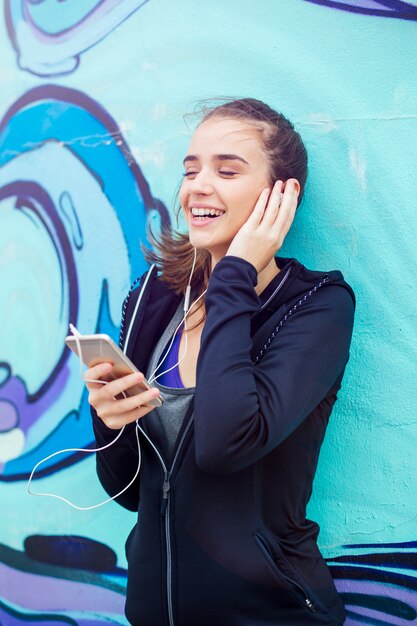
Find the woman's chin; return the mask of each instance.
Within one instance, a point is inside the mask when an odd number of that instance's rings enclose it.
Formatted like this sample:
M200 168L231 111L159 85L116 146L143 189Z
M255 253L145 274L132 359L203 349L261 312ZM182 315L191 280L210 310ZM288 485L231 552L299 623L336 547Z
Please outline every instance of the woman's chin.
M195 232L195 229L191 228L189 232L189 239L192 246L196 248L200 248L209 249L213 244L216 245L216 241L211 237L201 232Z
M190 237L190 242L193 247L197 249L203 249L210 253L212 257L218 260L226 254L230 244L225 244L222 242L210 241L206 238L200 237Z

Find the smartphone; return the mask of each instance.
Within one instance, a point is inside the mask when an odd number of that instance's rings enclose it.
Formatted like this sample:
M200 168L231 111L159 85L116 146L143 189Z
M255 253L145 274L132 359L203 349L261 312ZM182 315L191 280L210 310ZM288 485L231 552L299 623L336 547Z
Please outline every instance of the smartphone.
M100 363L108 362L114 366L111 372L101 377L101 380L112 381L125 375L140 371L136 367L113 340L108 334L93 334L91 335L80 335L78 339L81 349L82 359L85 365L90 368ZM129 396L138 394L152 387L145 378L143 381L127 389L124 393ZM66 336L65 343L79 358L77 341L74 335ZM159 406L164 402L160 396L151 400L146 406ZM124 396L120 394L115 398L120 399Z

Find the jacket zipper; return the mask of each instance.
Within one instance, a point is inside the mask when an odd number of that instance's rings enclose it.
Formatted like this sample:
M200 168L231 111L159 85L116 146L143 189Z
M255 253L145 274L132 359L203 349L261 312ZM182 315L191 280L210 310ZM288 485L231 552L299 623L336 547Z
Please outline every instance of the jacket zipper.
M310 599L302 586L294 580L283 573L276 563L272 556L268 545L264 537L257 532L255 536L257 537L261 548L265 555L273 564L275 569L280 577L281 577L286 581L288 586L296 589L303 599L304 603L309 610L314 613L316 612L316 607Z
M161 516L165 518L165 537L167 564L166 572L167 584L167 596L168 616L169 626L175 626L173 614L172 589L172 557L171 544L170 521L170 481L174 467L183 443L192 423L192 418L190 418L179 443L173 460L171 466L170 470L168 470L160 453L152 441L142 428L138 425L137 427L149 443L155 452L158 458L164 473L164 477L162 489Z
M167 598L169 626L175 626L173 615L172 592L172 558L170 528L170 478L181 448L192 422L192 417L186 427L180 441L170 469L168 470L157 448L141 426L137 425L138 430L139 430L152 447L158 458L164 473L164 479L162 489L161 516L165 517L165 533L167 564ZM128 335L124 344L124 351L126 354L128 341L130 338L130 332L141 300L154 266L151 266L150 270L139 295L131 321ZM277 294L284 285L292 268L290 267L273 293L262 306L260 310L256 312L251 316L252 318L259 314ZM313 604L305 594L304 590L294 581L289 580L287 581L297 587L304 594L306 606L314 613L316 610Z

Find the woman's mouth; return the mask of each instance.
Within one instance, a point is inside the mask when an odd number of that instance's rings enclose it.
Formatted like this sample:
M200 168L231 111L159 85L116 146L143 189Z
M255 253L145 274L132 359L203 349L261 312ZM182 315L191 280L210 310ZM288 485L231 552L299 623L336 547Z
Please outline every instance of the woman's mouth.
M191 223L195 225L204 225L215 221L225 213L225 210L206 207L191 207L190 211L191 217Z

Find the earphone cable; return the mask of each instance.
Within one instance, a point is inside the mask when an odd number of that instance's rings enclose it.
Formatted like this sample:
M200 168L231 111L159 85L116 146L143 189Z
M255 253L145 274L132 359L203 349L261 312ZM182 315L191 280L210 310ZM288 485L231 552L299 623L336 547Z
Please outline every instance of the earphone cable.
M75 509L83 511L91 510L99 507L115 499L124 493L135 481L140 472L141 458L141 453L138 432L138 420L136 420L135 432L136 436L138 453L138 465L135 473L131 481L118 493L114 496L94 505L84 507L76 505L62 496L56 494L45 492L33 492L30 487L32 479L38 467L55 456L66 453L78 452L95 453L102 451L112 446L122 435L125 429L125 426L122 427L116 437L109 443L99 448L90 449L78 448L68 448L55 452L38 462L33 468L27 483L27 491L30 495L37 496L47 496L59 499ZM80 334L73 324L70 324L70 330L74 335L80 360L80 376L83 377L82 363L83 364L81 344L79 340ZM108 381L90 379L86 379L86 382L90 382L102 384L108 384ZM125 399L127 394L122 392Z
M188 338L186 318L192 308L205 294L207 289L189 306L191 290L191 281L194 270L196 259L196 250L194 247L194 257L192 268L185 295L184 302L184 315L176 329L163 359L157 366L150 378L149 383L153 382L159 377L177 367L187 354L188 344ZM139 474L141 463L141 454L139 436L138 432L139 428L138 420L136 420L135 435L136 435L138 454L138 465L134 475L130 482L117 494L97 504L85 507L76 505L67 499L56 494L45 492L33 492L31 489L31 483L34 475L38 467L55 456L66 453L77 452L96 453L104 450L112 446L122 435L125 430L125 424L120 430L116 437L109 443L99 448L90 449L80 448L68 448L55 452L38 462L33 468L27 483L27 493L34 496L46 496L61 500L70 506L78 510L85 511L97 508L117 498L133 485ZM182 323L184 323L185 335L185 346L184 353L175 365L155 376L155 374L166 358L171 348L176 335ZM78 354L80 361L80 376L83 380L83 365L82 350L80 340L81 334L73 324L69 324L70 329L75 338ZM90 379L84 379L85 382L100 384L108 384L109 381ZM122 391L123 397L126 398L126 394Z

